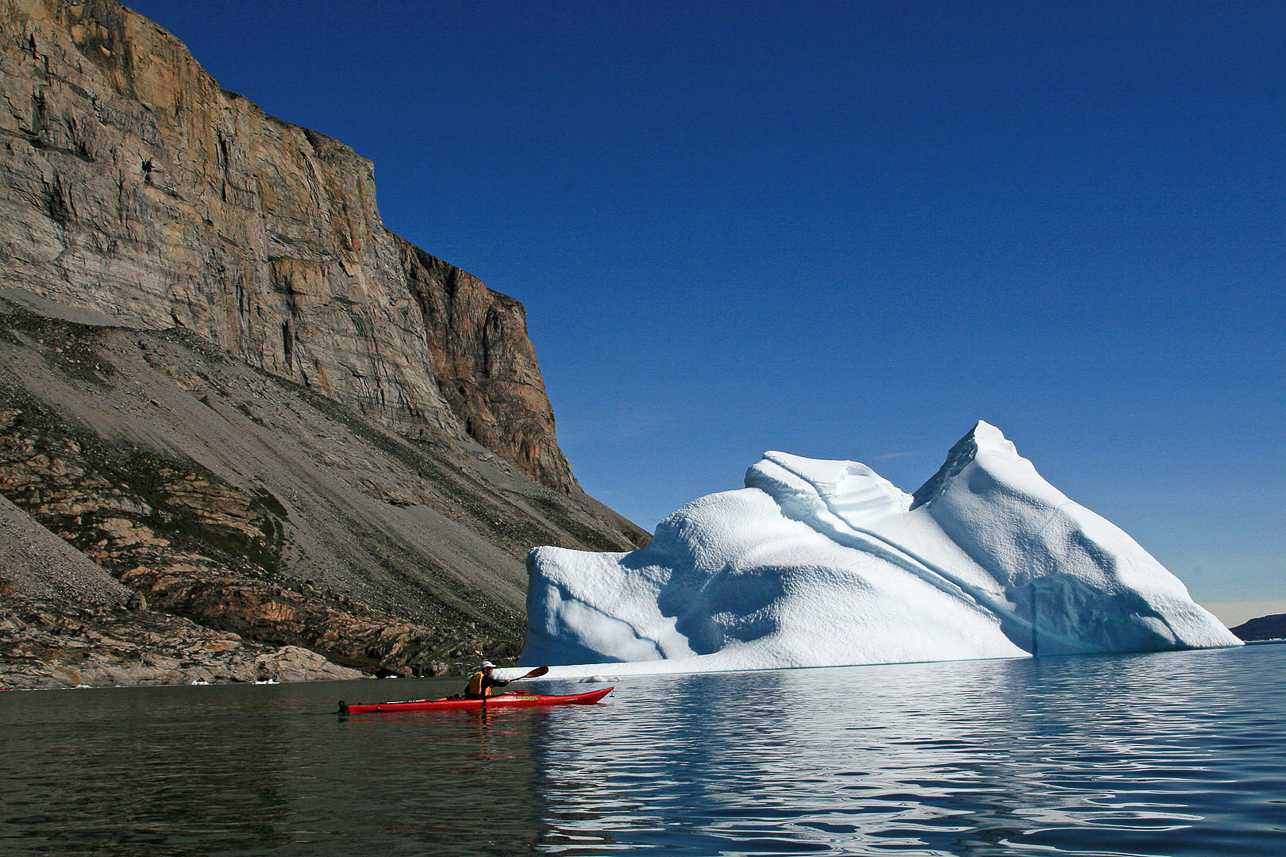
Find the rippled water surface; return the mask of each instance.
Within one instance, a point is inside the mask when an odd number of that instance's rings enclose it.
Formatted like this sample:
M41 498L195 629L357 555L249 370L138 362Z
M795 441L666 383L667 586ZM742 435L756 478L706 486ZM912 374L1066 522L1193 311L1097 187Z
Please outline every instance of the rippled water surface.
M0 854L596 854L664 849L677 854L1108 855L1282 855L1286 849L1286 645L1188 653L906 665L628 679L601 705L489 713L455 712L337 717L336 700L375 701L453 693L456 684L436 680L0 693ZM575 692L586 686L552 682L535 685L549 692Z

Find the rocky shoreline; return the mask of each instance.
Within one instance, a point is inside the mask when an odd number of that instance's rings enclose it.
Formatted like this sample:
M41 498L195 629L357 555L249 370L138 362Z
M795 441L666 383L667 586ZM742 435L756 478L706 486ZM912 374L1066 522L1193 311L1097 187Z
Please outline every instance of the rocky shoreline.
M81 687L310 681L356 679L368 674L332 663L316 653L296 646L271 647L250 643L235 634L212 631L180 617L139 609L98 607L90 609L43 601L10 601L0 609L0 687L11 690L47 689Z
M54 317L0 295L0 607L8 618L0 643L0 684L18 687L256 680L262 671L314 679L351 676L324 663L370 675L460 675L484 656L499 663L516 658L523 643L524 554L531 544L629 545L606 510L537 484L479 446L459 448L440 440L402 438L345 407L228 357L185 331L139 331ZM149 610L125 610L131 600Z

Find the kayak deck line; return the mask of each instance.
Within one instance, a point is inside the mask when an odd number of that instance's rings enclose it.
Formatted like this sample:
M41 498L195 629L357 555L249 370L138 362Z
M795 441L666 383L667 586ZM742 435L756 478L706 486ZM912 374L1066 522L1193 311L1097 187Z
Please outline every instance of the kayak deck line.
M343 700L339 701L337 713L341 715L364 713L391 713L416 711L481 709L531 707L573 704L595 704L608 695L615 687L610 687L584 693L564 695L520 694L502 694L481 699L468 699L453 697L435 699L405 700L371 704L347 704Z

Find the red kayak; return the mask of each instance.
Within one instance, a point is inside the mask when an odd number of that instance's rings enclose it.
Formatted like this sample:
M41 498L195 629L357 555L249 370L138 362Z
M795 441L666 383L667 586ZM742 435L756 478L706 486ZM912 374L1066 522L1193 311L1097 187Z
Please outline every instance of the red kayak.
M449 698L396 701L374 704L347 704L340 700L338 713L342 715L377 712L408 712L441 710L488 709L576 704L587 705L596 703L612 692L614 686L580 694L562 695L515 694L502 694L482 699Z

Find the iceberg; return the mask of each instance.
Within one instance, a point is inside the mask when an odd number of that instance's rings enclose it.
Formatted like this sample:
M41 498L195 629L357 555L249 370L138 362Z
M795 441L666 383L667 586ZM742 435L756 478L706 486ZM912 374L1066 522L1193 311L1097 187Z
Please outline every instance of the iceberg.
M550 679L608 672L612 675L828 666L1238 646L1242 642L1190 597L1183 583L1121 529L1054 489L997 429L981 421L951 449L940 471L910 496L862 464L768 452L746 472L744 488L700 497L661 521L649 546L629 553L599 553L540 546L529 553L528 634L520 665L551 664Z

